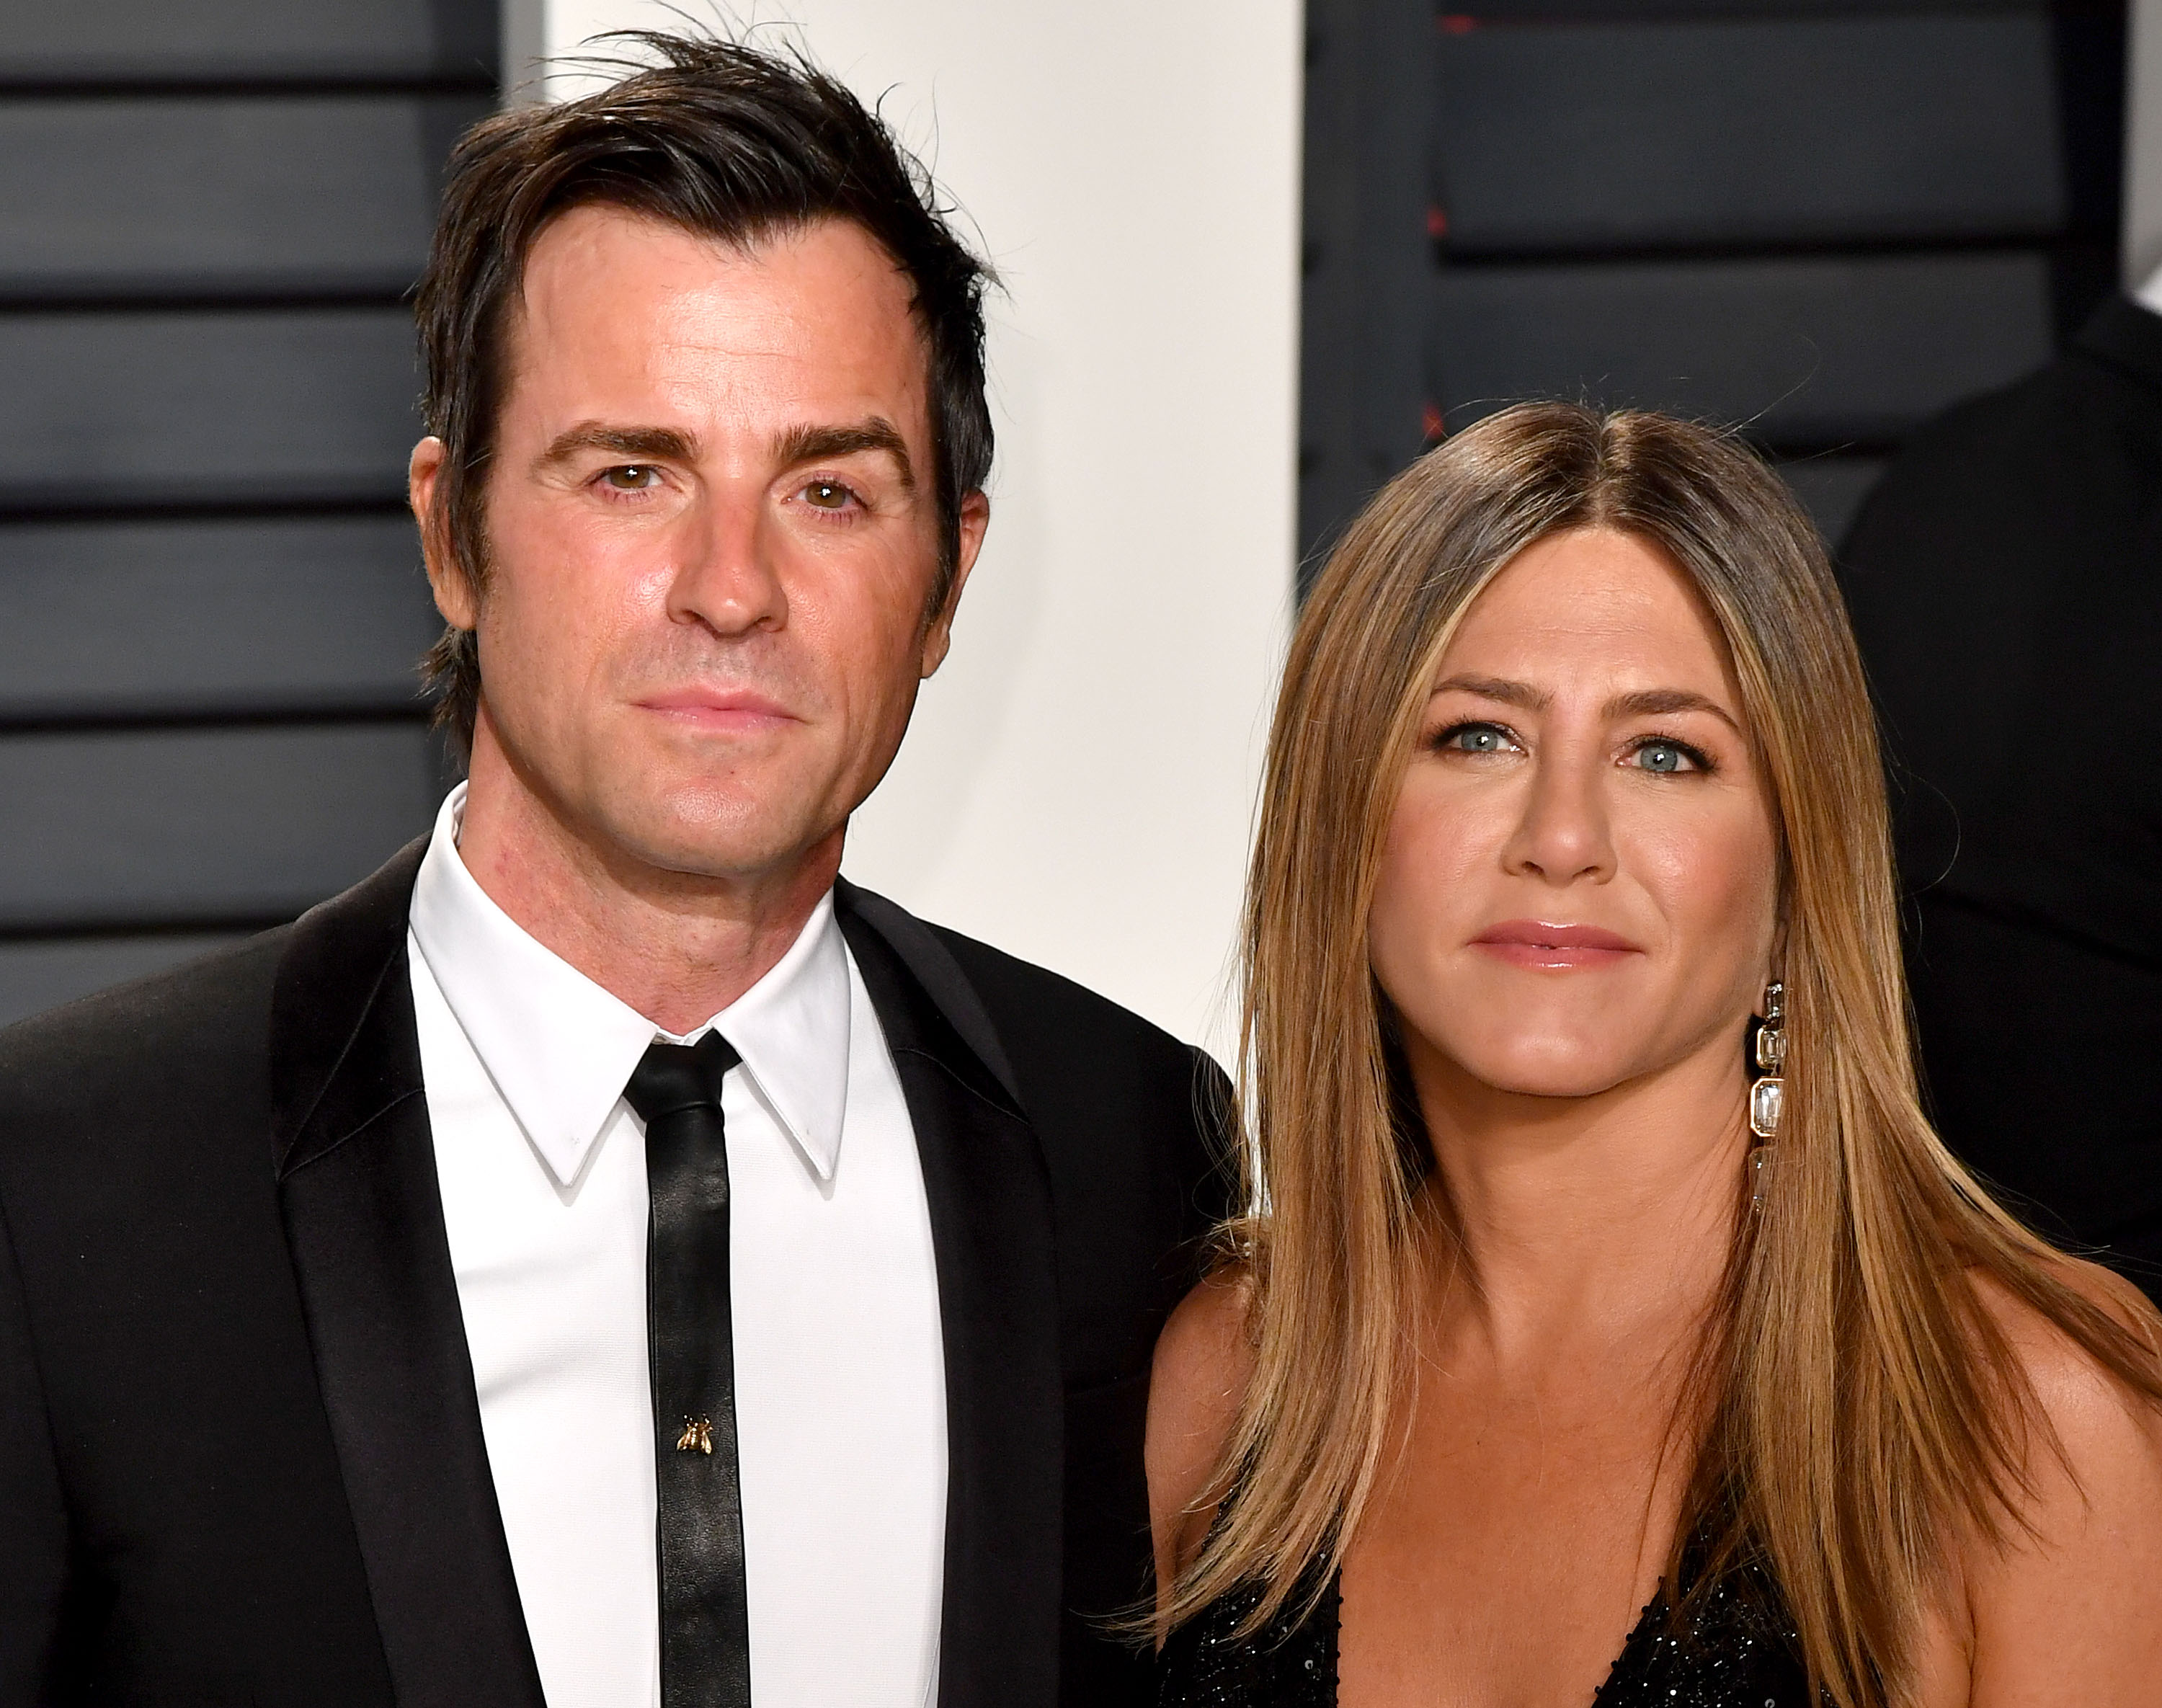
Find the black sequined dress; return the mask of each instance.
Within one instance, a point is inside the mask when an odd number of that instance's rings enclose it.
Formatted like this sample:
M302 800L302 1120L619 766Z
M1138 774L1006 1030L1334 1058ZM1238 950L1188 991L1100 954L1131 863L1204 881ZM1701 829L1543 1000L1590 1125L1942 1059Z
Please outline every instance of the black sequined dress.
M1594 1700L1602 1708L1808 1708L1807 1683L1792 1622L1774 1583L1760 1568L1748 1567L1729 1574L1685 1602L1686 1617L1678 1626L1664 1590L1643 1611ZM1295 1593L1277 1620L1250 1638L1236 1638L1235 1629L1260 1599L1258 1589L1241 1590L1220 1599L1171 1636L1162 1658L1162 1708L1335 1708L1340 1601L1339 1581L1333 1576L1303 1622L1296 1616L1309 1597Z

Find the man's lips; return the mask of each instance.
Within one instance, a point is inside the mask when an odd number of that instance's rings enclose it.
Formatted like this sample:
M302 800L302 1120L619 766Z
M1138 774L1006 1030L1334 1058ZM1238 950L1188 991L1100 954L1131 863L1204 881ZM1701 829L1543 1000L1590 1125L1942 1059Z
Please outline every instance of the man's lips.
M636 703L640 708L694 726L713 729L747 731L800 720L778 701L750 691L723 690L680 690L644 697Z
M1474 948L1519 966L1554 969L1588 968L1611 965L1627 955L1641 953L1637 945L1614 932L1594 926L1551 923L1529 920L1512 920L1489 927L1471 942Z

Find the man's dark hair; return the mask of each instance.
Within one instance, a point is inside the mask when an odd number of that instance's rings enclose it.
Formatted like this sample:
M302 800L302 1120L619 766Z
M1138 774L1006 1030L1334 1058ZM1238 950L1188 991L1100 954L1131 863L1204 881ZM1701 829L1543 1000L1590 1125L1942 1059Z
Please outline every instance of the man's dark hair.
M985 394L982 295L992 274L953 231L927 174L881 121L840 83L803 60L721 40L643 31L620 36L658 60L583 99L499 113L473 127L456 146L416 311L426 369L425 425L446 447L432 514L421 520L479 592L488 573L484 496L504 384L505 342L532 243L552 218L577 206L608 204L737 246L830 218L852 221L880 243L913 285L913 313L926 337L940 550L930 613L943 609L958 566L960 505L989 478L994 436ZM478 649L473 632L451 628L429 653L424 669L440 696L437 722L469 750L480 691Z

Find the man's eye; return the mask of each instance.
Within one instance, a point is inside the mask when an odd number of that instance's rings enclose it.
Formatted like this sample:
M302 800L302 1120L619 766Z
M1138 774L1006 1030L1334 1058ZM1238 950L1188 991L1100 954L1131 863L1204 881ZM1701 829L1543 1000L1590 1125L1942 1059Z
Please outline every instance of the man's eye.
M828 480L812 481L802 489L801 495L806 503L815 508L836 511L845 509L855 496L850 488L837 482Z
M658 468L645 465L626 465L608 469L602 478L614 489L624 491L640 491L649 489L658 483L660 478Z

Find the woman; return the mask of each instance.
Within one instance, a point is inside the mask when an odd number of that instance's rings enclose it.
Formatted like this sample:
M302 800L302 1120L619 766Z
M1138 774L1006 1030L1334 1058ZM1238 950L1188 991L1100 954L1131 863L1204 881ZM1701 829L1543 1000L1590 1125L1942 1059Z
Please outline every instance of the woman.
M1179 1308L1159 1345L1148 1432L1168 1704L1601 1704L2152 1705L2162 1697L2162 1325L2133 1290L2022 1229L1946 1152L1920 1114L1909 1053L1879 761L1861 667L1819 540L1775 476L1729 440L1660 417L1545 404L1514 409L1455 437L1392 483L1348 532L1304 610L1276 716L1246 928L1249 1216L1226 1231L1224 1265ZM2092 732L2038 732L2034 763L2086 763Z

